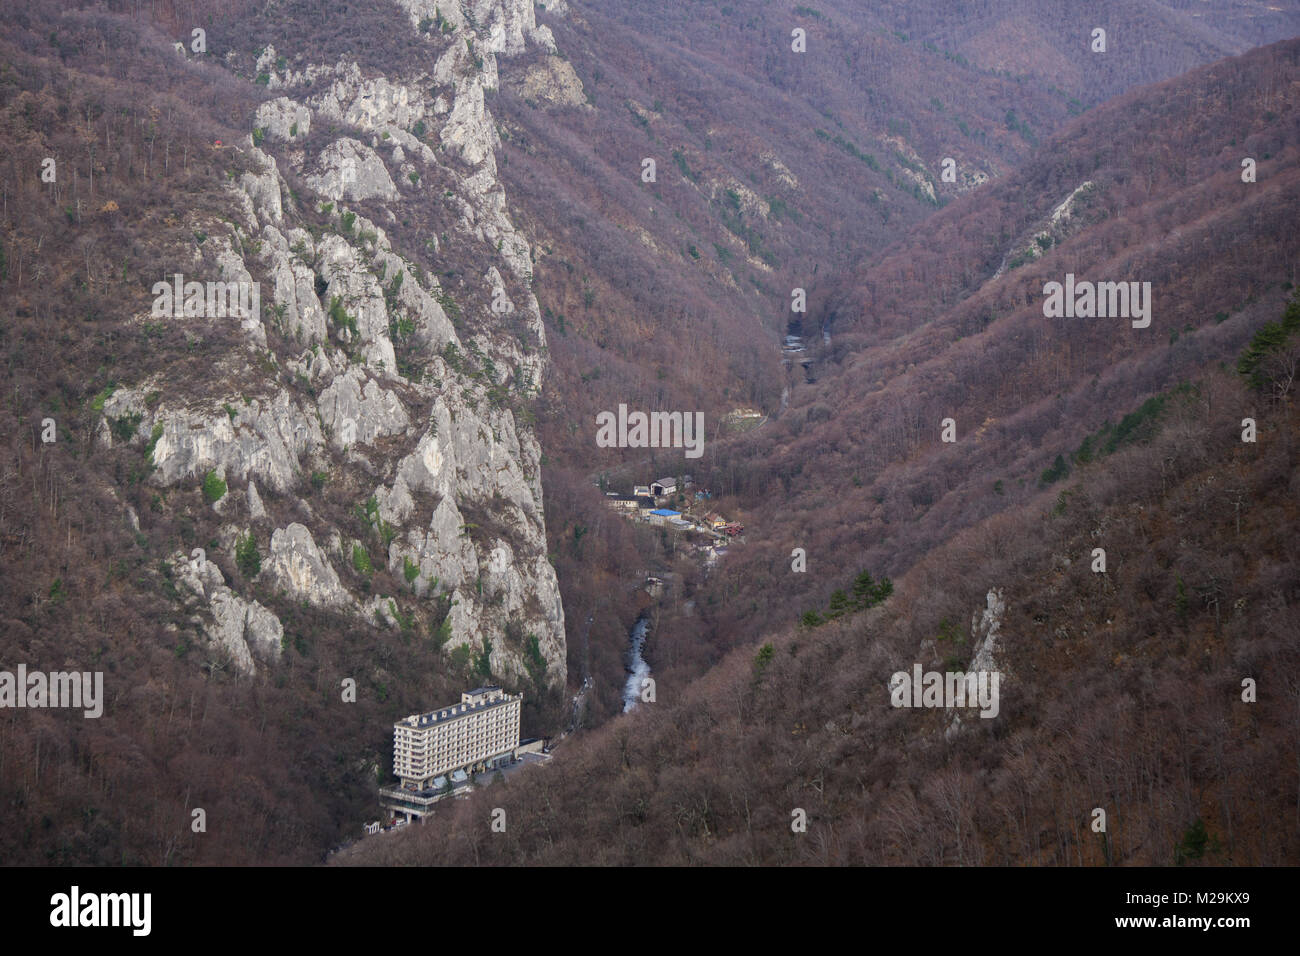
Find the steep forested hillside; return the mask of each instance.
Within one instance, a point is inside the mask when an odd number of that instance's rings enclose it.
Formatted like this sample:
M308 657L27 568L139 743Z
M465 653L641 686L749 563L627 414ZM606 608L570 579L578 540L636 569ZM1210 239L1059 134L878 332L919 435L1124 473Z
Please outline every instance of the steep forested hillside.
M1236 356L1256 329L1281 311L1295 277L1300 171L1297 167L1297 43L1265 48L1114 101L1082 117L1043 147L1022 171L942 209L901 243L821 288L810 311L833 340L821 355L816 382L795 388L787 412L743 440L719 446L710 483L749 508L763 545L744 549L723 566L717 612L720 631L746 633L775 606L797 614L825 603L844 563L898 573L959 528L992 514L1021 507L1045 484L1068 474L1071 456L1086 436L1138 409L1145 400ZM1091 281L1150 281L1151 325L1141 329L1125 318L1045 318L1044 286L1069 274ZM790 576L788 556L794 546L808 549L809 574ZM1257 162L1257 181L1242 182L1244 158ZM956 442L944 442L943 421L952 418Z
M723 411L744 403L775 409L783 386L776 345L786 330L791 288L811 286L877 249L942 204L1007 171L1078 112L1111 96L1247 48L1245 24L1271 24L1271 39L1290 35L1283 12L1205 3L1194 17L1158 3L1080 5L1001 2L972 7L943 3L718 4L692 1L672 4L557 4L538 13L557 35L558 57L535 50L515 62L499 93L506 180L538 245L539 290L557 358L557 425L624 400ZM559 427L544 431L553 458L589 457L587 435ZM1097 25L1110 31L1106 53L1092 52L1089 32ZM646 158L656 162L654 183L641 180ZM952 183L941 176L945 158L955 162ZM803 52L792 50L795 29L805 32Z
M31 864L313 863L377 814L376 786L391 781L393 721L489 681L524 695L523 733L563 741L548 767L446 810L412 840L371 840L350 859L377 862L1167 862L1182 857L1272 863L1296 852L1295 361L1300 59L1299 31L1295 1L732 3L556 0L0 0L0 670L102 671L105 712L0 708L0 861ZM679 536L616 515L602 494L686 470L747 533L717 565L704 565ZM1002 715L950 734L950 717L889 708L888 675L913 664L968 663L981 645L1008 673ZM1151 324L1045 317L1043 286L1066 277L1152 283ZM594 415L618 407L705 413L705 453L598 446ZM647 649L659 700L621 718L628 630L640 614L654 622ZM258 292L242 314L204 310L225 285ZM485 806L510 811L510 838L487 839ZM806 340L808 367L781 361L787 331ZM1085 830L1097 805L1117 821L1106 842ZM159 306L173 279L209 287ZM722 427L735 409L755 410L751 432ZM1245 677L1259 682L1258 704L1239 701ZM796 806L811 819L803 837L788 827ZM1244 418L1258 421L1258 442L1239 440Z
M988 517L929 554L906 575L883 606L811 628L790 628L735 652L703 679L683 687L661 684L660 699L561 749L552 765L476 795L409 834L367 842L344 855L345 862L407 865L536 864L1033 864L1280 864L1300 851L1297 694L1300 690L1300 556L1295 533L1300 420L1293 402L1260 409L1258 444L1240 442L1240 407L1254 401L1236 375L1212 372L1172 399L1149 441L1117 451L1013 513ZM890 679L897 671L971 669L987 641L985 662L1002 672L997 718L984 721L973 711L928 710L891 707ZM505 810L506 833L491 832L493 808ZM1096 546L1106 549L1106 571L1094 572ZM1107 814L1104 834L1092 829L1098 807ZM1258 689L1255 703L1244 702L1246 678ZM792 830L796 810L806 813L806 831Z
M915 227L898 262L950 261L966 248L947 234L932 242L929 223L952 202L1024 161L1083 110L1141 83L1170 77L1251 45L1300 32L1297 10L1214 2L1180 14L1164 4L902 3L686 4L547 4L537 16L555 32L559 56L530 51L511 63L492 102L502 127L502 175L537 251L537 290L555 363L538 415L547 458L548 526L580 665L570 669L579 678L595 671L602 712L615 712L625 636L638 607L627 597L650 565L689 574L655 535L629 536L625 522L608 517L592 480L608 473L615 491L685 467L680 453L594 448L592 423L599 410L630 407L705 411L712 449L723 448L722 416L741 405L775 414L792 400L791 430L842 402L799 387L806 375L780 363L780 341L793 319L814 353L820 328L832 331L837 356L864 343L838 344L852 309L835 309L847 284L842 275ZM791 527L843 523L834 506L852 470L835 448L816 495L799 494L788 510L786 472L820 454L782 450L792 433L782 428L740 452L711 457L708 486L741 492L727 505L734 513L770 499L758 527ZM715 625L665 607L664 633L681 637L657 652L697 667L716 641L748 630L728 616ZM929 267L896 292L889 312L920 316ZM781 601L749 563L736 576L741 594ZM1141 149L1122 122L1090 129L1103 145L1116 134ZM1109 30L1107 53L1092 53L1089 38L1097 23ZM800 287L812 297L807 314L791 313L791 292ZM1035 191L1034 200L1046 215L1064 196ZM895 338L872 330L878 354L891 356ZM806 53L791 50L795 27L806 32ZM641 181L644 160L655 160L655 184ZM968 244L984 223L967 212ZM1009 188L998 195L1018 215L1017 195ZM952 183L942 178L945 157L954 160ZM997 263L964 278L986 280ZM871 560L894 559L884 547ZM811 375L834 374L822 363Z
M820 318L836 331L817 382L795 390L788 413L725 447L708 479L729 505L750 502L748 539L693 596L707 635L738 648L698 682L669 667L657 671L658 700L561 749L562 762L460 805L408 839L377 841L355 850L354 861L420 863L509 862L1277 863L1293 858L1297 844L1296 710L1300 586L1295 555L1297 420L1294 399L1300 313L1295 287L1297 42L1253 52L1102 106L1047 143L1023 171L957 202L824 295ZM890 674L913 668L961 670L980 663L1005 677L996 720L891 707ZM1042 286L1070 272L1086 278L1153 282L1151 325L1135 329L1130 318L1047 319ZM871 611L855 579L861 569L895 577L894 593ZM513 821L505 838L488 830L493 806ZM1089 826L1097 807L1112 821L1104 837ZM807 549L807 574L792 571L791 550ZM1257 181L1243 183L1241 158L1256 159ZM794 809L808 812L807 833L791 831ZM943 442L943 418L954 418L956 442ZM1072 195L1070 216L1051 216Z
M531 5L493 10L520 16L513 34L485 31L480 42L421 31L414 13L387 4L354 11L344 31L395 37L403 56L367 72L330 46L338 23L313 23L301 5L276 22L299 47L256 46L224 19L166 34L149 16L32 3L4 23L0 116L7 138L0 281L4 289L5 453L0 491L3 669L102 671L107 701L95 720L58 710L2 712L0 791L10 822L1 852L8 862L202 863L311 861L374 811L375 786L390 779L392 721L489 680L525 694L523 733L549 733L562 722L567 663L564 620L554 566L548 561L533 397L547 370L544 325L531 289L530 247L510 222L494 159L495 129L482 103L500 54L520 43L551 44L548 32L525 24ZM193 811L205 811L208 830L191 829Z

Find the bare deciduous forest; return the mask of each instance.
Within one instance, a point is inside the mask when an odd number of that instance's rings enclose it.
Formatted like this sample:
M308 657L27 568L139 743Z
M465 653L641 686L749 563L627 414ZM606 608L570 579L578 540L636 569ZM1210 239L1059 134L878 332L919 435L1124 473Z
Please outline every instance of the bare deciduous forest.
M422 827L361 841L331 859L346 864L1281 864L1300 852L1300 585L1297 569L1297 261L1300 245L1300 46L1293 9L1227 2L1060 3L818 0L807 5L583 3L534 13L556 41L484 63L482 23L455 31L396 2L120 0L0 4L0 668L104 670L108 715L0 709L0 861L13 864L315 864L377 814L376 787L391 782L393 721L491 680L524 695L524 735L552 738L552 761L442 809ZM450 597L393 607L396 621L364 620L288 598L236 558L201 480L161 486L139 423L103 411L115 390L150 382L149 402L316 394L283 360L298 344L274 322L256 354L231 324L195 327L149 321L152 283L173 272L218 268L204 225L238 218L230 187L253 170L245 142L276 158L294 217L317 236L333 227L296 162L360 127L319 120L293 143L273 143L253 117L280 93L255 63L274 44L287 71L348 61L368 80L400 69L438 96L436 51L459 41L497 81L483 90L506 210L529 247L531 273L500 280L515 301L535 294L546 341L520 317L493 316L481 248L461 239L455 193L472 174L430 131L418 135L438 156L417 186L447 203L354 203L401 255L438 282L461 335L504 333L548 364L536 398L510 408L540 445L546 548L563 600L568 671L559 685L495 674L475 655L446 651ZM233 591L270 609L284 627L283 656L243 676L203 636L208 621L180 594L171 555L204 546ZM671 534L616 515L603 495L686 470L746 536L711 568ZM891 673L970 665L991 591L1006 603L994 660L1005 676L998 720L933 711L891 708ZM263 489L267 521L249 540L260 557L276 530L310 513L380 557L392 538L364 512L371 485L345 476L340 467L302 474L290 494ZM593 416L616 406L704 411L709 439L698 462L673 449L597 449ZM1043 284L1065 277L1152 283L1152 323L1044 317ZM642 613L654 620L646 650L659 700L622 716L629 629ZM344 585L366 595L407 594L401 567L340 565ZM848 597L864 569L895 590L869 610ZM808 368L782 362L781 341L794 322L809 348ZM497 527L501 514L465 509L464 536ZM1085 53L1097 17L1109 26L1109 60ZM747 407L763 414L757 429L733 433L722 418ZM366 478L387 478L395 449L378 442ZM327 96L334 74L303 80L293 96ZM206 55L176 54L196 25L206 29ZM488 808L508 809L508 837L488 832ZM806 28L810 54L789 56L791 25ZM360 693L339 717L338 685L351 676ZM213 821L207 839L189 829L197 806ZM402 373L438 356L407 348ZM1097 806L1112 820L1105 836L1088 829ZM572 728L570 698L581 689L587 710ZM648 574L669 579L666 596L646 592ZM791 834L794 809L807 811L808 834ZM1258 702L1242 702L1242 679L1257 681ZM808 573L790 570L794 548L806 550Z
M473 796L409 834L378 838L346 851L339 861L376 865L914 864L929 865L1282 864L1294 859L1300 834L1300 740L1296 506L1300 421L1291 402L1261 412L1261 445L1243 445L1237 437L1242 386L1218 372L1170 407L1166 424L1147 444L1117 452L1015 513L990 516L934 550L911 568L885 606L810 629L791 627L773 635L767 655L745 646L664 704L645 707L558 751L552 764ZM984 609L989 589L998 589L1007 606L995 659L1004 673L999 719L986 722L965 711L961 732L945 740L954 712L893 709L888 690L890 674L913 666L964 668L972 651L971 614ZM489 831L491 807L503 807L511 824L504 835ZM1242 678L1254 676L1260 689L1258 704L1242 703ZM1107 573L1090 571L1091 550L1100 543L1108 553ZM1088 827L1097 806L1110 818L1105 835ZM807 811L807 834L791 832L793 809Z

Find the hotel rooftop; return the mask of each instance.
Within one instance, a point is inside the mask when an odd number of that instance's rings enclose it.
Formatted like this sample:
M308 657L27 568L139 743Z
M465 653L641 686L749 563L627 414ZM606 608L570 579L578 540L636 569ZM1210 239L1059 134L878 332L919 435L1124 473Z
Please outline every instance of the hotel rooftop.
M517 699L504 694L500 686L484 686L462 693L461 703L421 714L410 715L395 723L394 727L407 727L422 728L459 718L468 714L479 713L506 705Z

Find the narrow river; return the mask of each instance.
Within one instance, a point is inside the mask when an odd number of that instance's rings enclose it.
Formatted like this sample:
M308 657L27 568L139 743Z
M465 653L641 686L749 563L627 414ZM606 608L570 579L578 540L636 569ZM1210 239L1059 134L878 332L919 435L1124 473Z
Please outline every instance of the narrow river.
M650 676L650 667L645 661L642 653L649 621L648 617L642 616L636 622L630 633L629 668L630 673L625 684L623 695L624 704L623 711L625 713L635 708L640 702L643 679Z

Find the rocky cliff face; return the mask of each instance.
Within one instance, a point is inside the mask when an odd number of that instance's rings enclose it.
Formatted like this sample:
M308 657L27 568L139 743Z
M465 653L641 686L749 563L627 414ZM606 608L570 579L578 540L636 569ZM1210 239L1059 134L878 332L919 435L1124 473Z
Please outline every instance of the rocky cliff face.
M412 26L430 46L432 70L365 76L355 62L315 63L304 52L266 48L250 63L231 53L226 66L280 94L261 105L241 152L249 170L231 181L225 216L193 213L194 257L176 268L189 279L260 283L261 314L177 318L196 339L239 325L241 343L206 382L181 380L165 368L118 389L104 401L103 443L123 440L119 422L135 423L129 441L143 446L153 469L147 480L163 490L202 484L206 502L221 515L220 549L255 584L289 600L395 627L421 621L478 660L487 658L493 677L564 681L565 627L556 576L546 554L538 444L529 423L528 402L546 370L544 329L531 285L532 250L510 221L493 151L500 141L484 97L498 85L498 56L509 57L535 44L554 51L550 30L536 25L531 0L479 0L467 3L402 0ZM176 554L172 567L206 637L244 674L278 658L283 631L275 613L227 582L210 558ZM441 228L412 250L406 225L432 208ZM367 574L383 564L403 586L395 594L370 594ZM325 486L356 501L344 520L311 493ZM405 245L389 239L393 228L403 230Z

